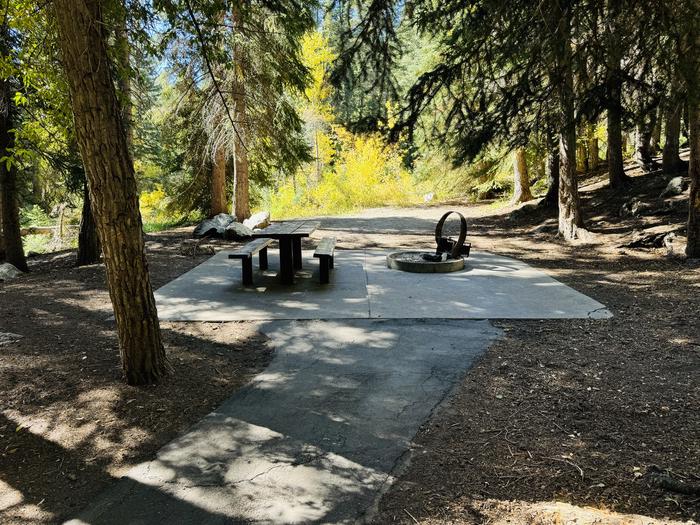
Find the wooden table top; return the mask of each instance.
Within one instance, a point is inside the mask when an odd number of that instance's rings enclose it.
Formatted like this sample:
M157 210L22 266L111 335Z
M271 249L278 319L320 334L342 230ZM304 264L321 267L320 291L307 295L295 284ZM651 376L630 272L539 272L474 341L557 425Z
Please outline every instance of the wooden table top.
M253 232L252 238L274 238L278 239L284 237L307 237L320 226L320 221L285 221L283 222L277 222L272 224L266 228Z

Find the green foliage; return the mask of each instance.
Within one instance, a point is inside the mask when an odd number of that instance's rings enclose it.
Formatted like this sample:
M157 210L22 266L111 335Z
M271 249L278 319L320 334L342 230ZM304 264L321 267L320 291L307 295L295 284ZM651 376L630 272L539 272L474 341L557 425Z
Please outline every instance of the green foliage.
M56 221L50 217L39 205L32 205L20 210L20 222L22 227L37 226L52 226Z
M295 177L285 180L276 190L269 193L264 203L275 218L334 214L348 212L356 209L389 205L401 206L419 203L420 199L410 173L404 167L400 153L395 146L387 145L380 135L354 135L340 128L336 128L337 151L333 157L333 162L324 172L320 181L313 181L313 171L301 172Z
M49 235L34 234L23 236L23 244L25 253L47 253L52 251L51 238Z
M202 212L196 211L185 213L181 213L173 212L168 198L160 185L156 184L153 190L148 192L142 192L139 201L144 231L149 232L159 231L167 229L197 222L203 218Z

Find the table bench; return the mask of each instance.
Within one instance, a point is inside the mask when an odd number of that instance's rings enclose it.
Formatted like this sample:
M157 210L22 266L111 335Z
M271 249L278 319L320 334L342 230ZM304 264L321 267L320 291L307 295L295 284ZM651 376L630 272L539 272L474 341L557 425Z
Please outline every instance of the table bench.
M320 284L326 284L329 282L329 272L334 266L334 251L336 242L336 238L332 237L324 237L319 243L314 253L314 257L319 259L320 269Z
M258 238L275 239L279 241L280 259L280 281L284 284L293 284L295 271L302 269L302 238L309 237L314 230L319 227L319 221L287 221L273 223L265 229L253 231L252 238Z
M267 249L268 245L272 243L272 239L259 238L254 240L239 248L228 256L229 259L242 259L242 280L244 285L253 285L253 267L252 263L253 255L259 252L259 268L262 270L267 270L268 266Z

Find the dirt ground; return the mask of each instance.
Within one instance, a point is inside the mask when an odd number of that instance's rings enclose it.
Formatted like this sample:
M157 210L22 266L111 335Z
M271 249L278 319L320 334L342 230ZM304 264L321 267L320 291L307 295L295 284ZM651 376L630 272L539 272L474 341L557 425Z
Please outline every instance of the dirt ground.
M111 312L102 265L73 268L74 252L61 253L31 258L31 274L0 286L0 331L22 335L20 340L0 346L0 523L54 523L71 516L132 466L151 457L159 448L202 418L267 364L271 356L264 340L249 323L162 323L165 346L174 371L164 384L151 387L130 387L122 382L114 324L106 321ZM209 255L188 256L179 253L185 231L148 236L148 257L154 288L162 285L206 259Z
M658 247L621 247L652 235L680 230L685 217L683 198L657 201L668 177L636 174L627 196L618 197L605 188L603 176L588 177L582 187L583 205L593 242L567 244L555 237L556 223L552 213L530 205L520 209L460 203L422 208L369 210L356 216L325 219L317 237L330 232L338 237L340 248L432 246L431 231L443 210L456 208L468 217L473 248L522 259L605 304L615 315L607 320L495 321L504 332L416 436L411 461L381 501L375 523L536 524L643 524L667 522L700 519L700 352L700 262L681 259L683 236L651 239ZM163 323L163 332L174 373L162 386L133 388L121 382L114 326L105 320L111 313L101 265L74 269L70 252L32 258L31 274L0 286L0 331L23 335L18 341L0 345L0 523L51 523L71 515L133 465L152 456L158 448L201 418L268 363L271 354L251 323ZM149 264L156 289L210 256L181 253L186 229L148 236ZM619 209L633 195L648 206L641 216L619 217Z
M468 373L452 398L423 427L416 438L411 463L382 500L376 523L535 524L593 523L647 524L653 521L635 514L659 518L653 523L668 523L672 520L700 521L700 261L686 261L676 256L682 247L682 234L674 247L641 249L618 247L650 233L678 230L686 216L682 204L669 213L620 219L618 211L627 198L616 197L595 177L586 181L581 196L595 244L566 245L550 233L557 224L540 209L509 213L509 208L494 216L472 216L472 241L478 248L516 257L544 270L565 283L605 304L615 315L609 320L496 321L505 333ZM668 178L637 174L630 191L646 202L655 203Z

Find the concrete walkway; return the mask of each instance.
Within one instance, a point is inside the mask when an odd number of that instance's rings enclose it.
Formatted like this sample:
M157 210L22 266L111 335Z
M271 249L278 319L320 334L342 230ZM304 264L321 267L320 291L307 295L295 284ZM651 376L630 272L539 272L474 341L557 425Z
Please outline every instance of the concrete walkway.
M271 365L252 382L184 435L162 449L155 460L138 466L71 523L109 524L300 523L357 523L369 515L410 449L411 440L425 420L499 332L486 321L392 320L354 320L324 321L273 321L259 325L277 351Z
M519 261L482 252L473 254L463 272L437 275L410 274L386 269L384 250L339 250L330 285L320 286L311 252L304 252L306 268L292 288L279 285L274 271L255 274L256 287L240 286L240 262L229 261L224 251L156 291L161 320L195 321L253 320L276 351L270 366L209 416L162 449L155 460L137 466L70 523L97 524L360 523L370 518L382 495L411 454L411 441L420 427L500 332L483 318L609 318L605 306ZM433 221L400 217L392 219L339 218L324 222L324 228L355 228L365 236L372 225L381 225L378 236L393 232L421 237ZM278 268L275 250L270 253L270 267Z
M227 321L244 320L382 318L387 319L427 318L444 319L534 319L561 318L606 318L612 315L603 305L556 280L539 270L518 260L478 251L467 260L465 270L447 274L420 274L403 272L386 268L386 251L368 250L336 250L336 269L332 271L330 285L320 285L317 273L318 263L309 251L304 252L305 271L298 274L296 283L291 287L279 284L274 268L279 268L277 250L270 252L270 272L256 271L254 288L241 285L241 262L227 259L228 252L221 252L158 290L155 295L161 320L182 321Z

